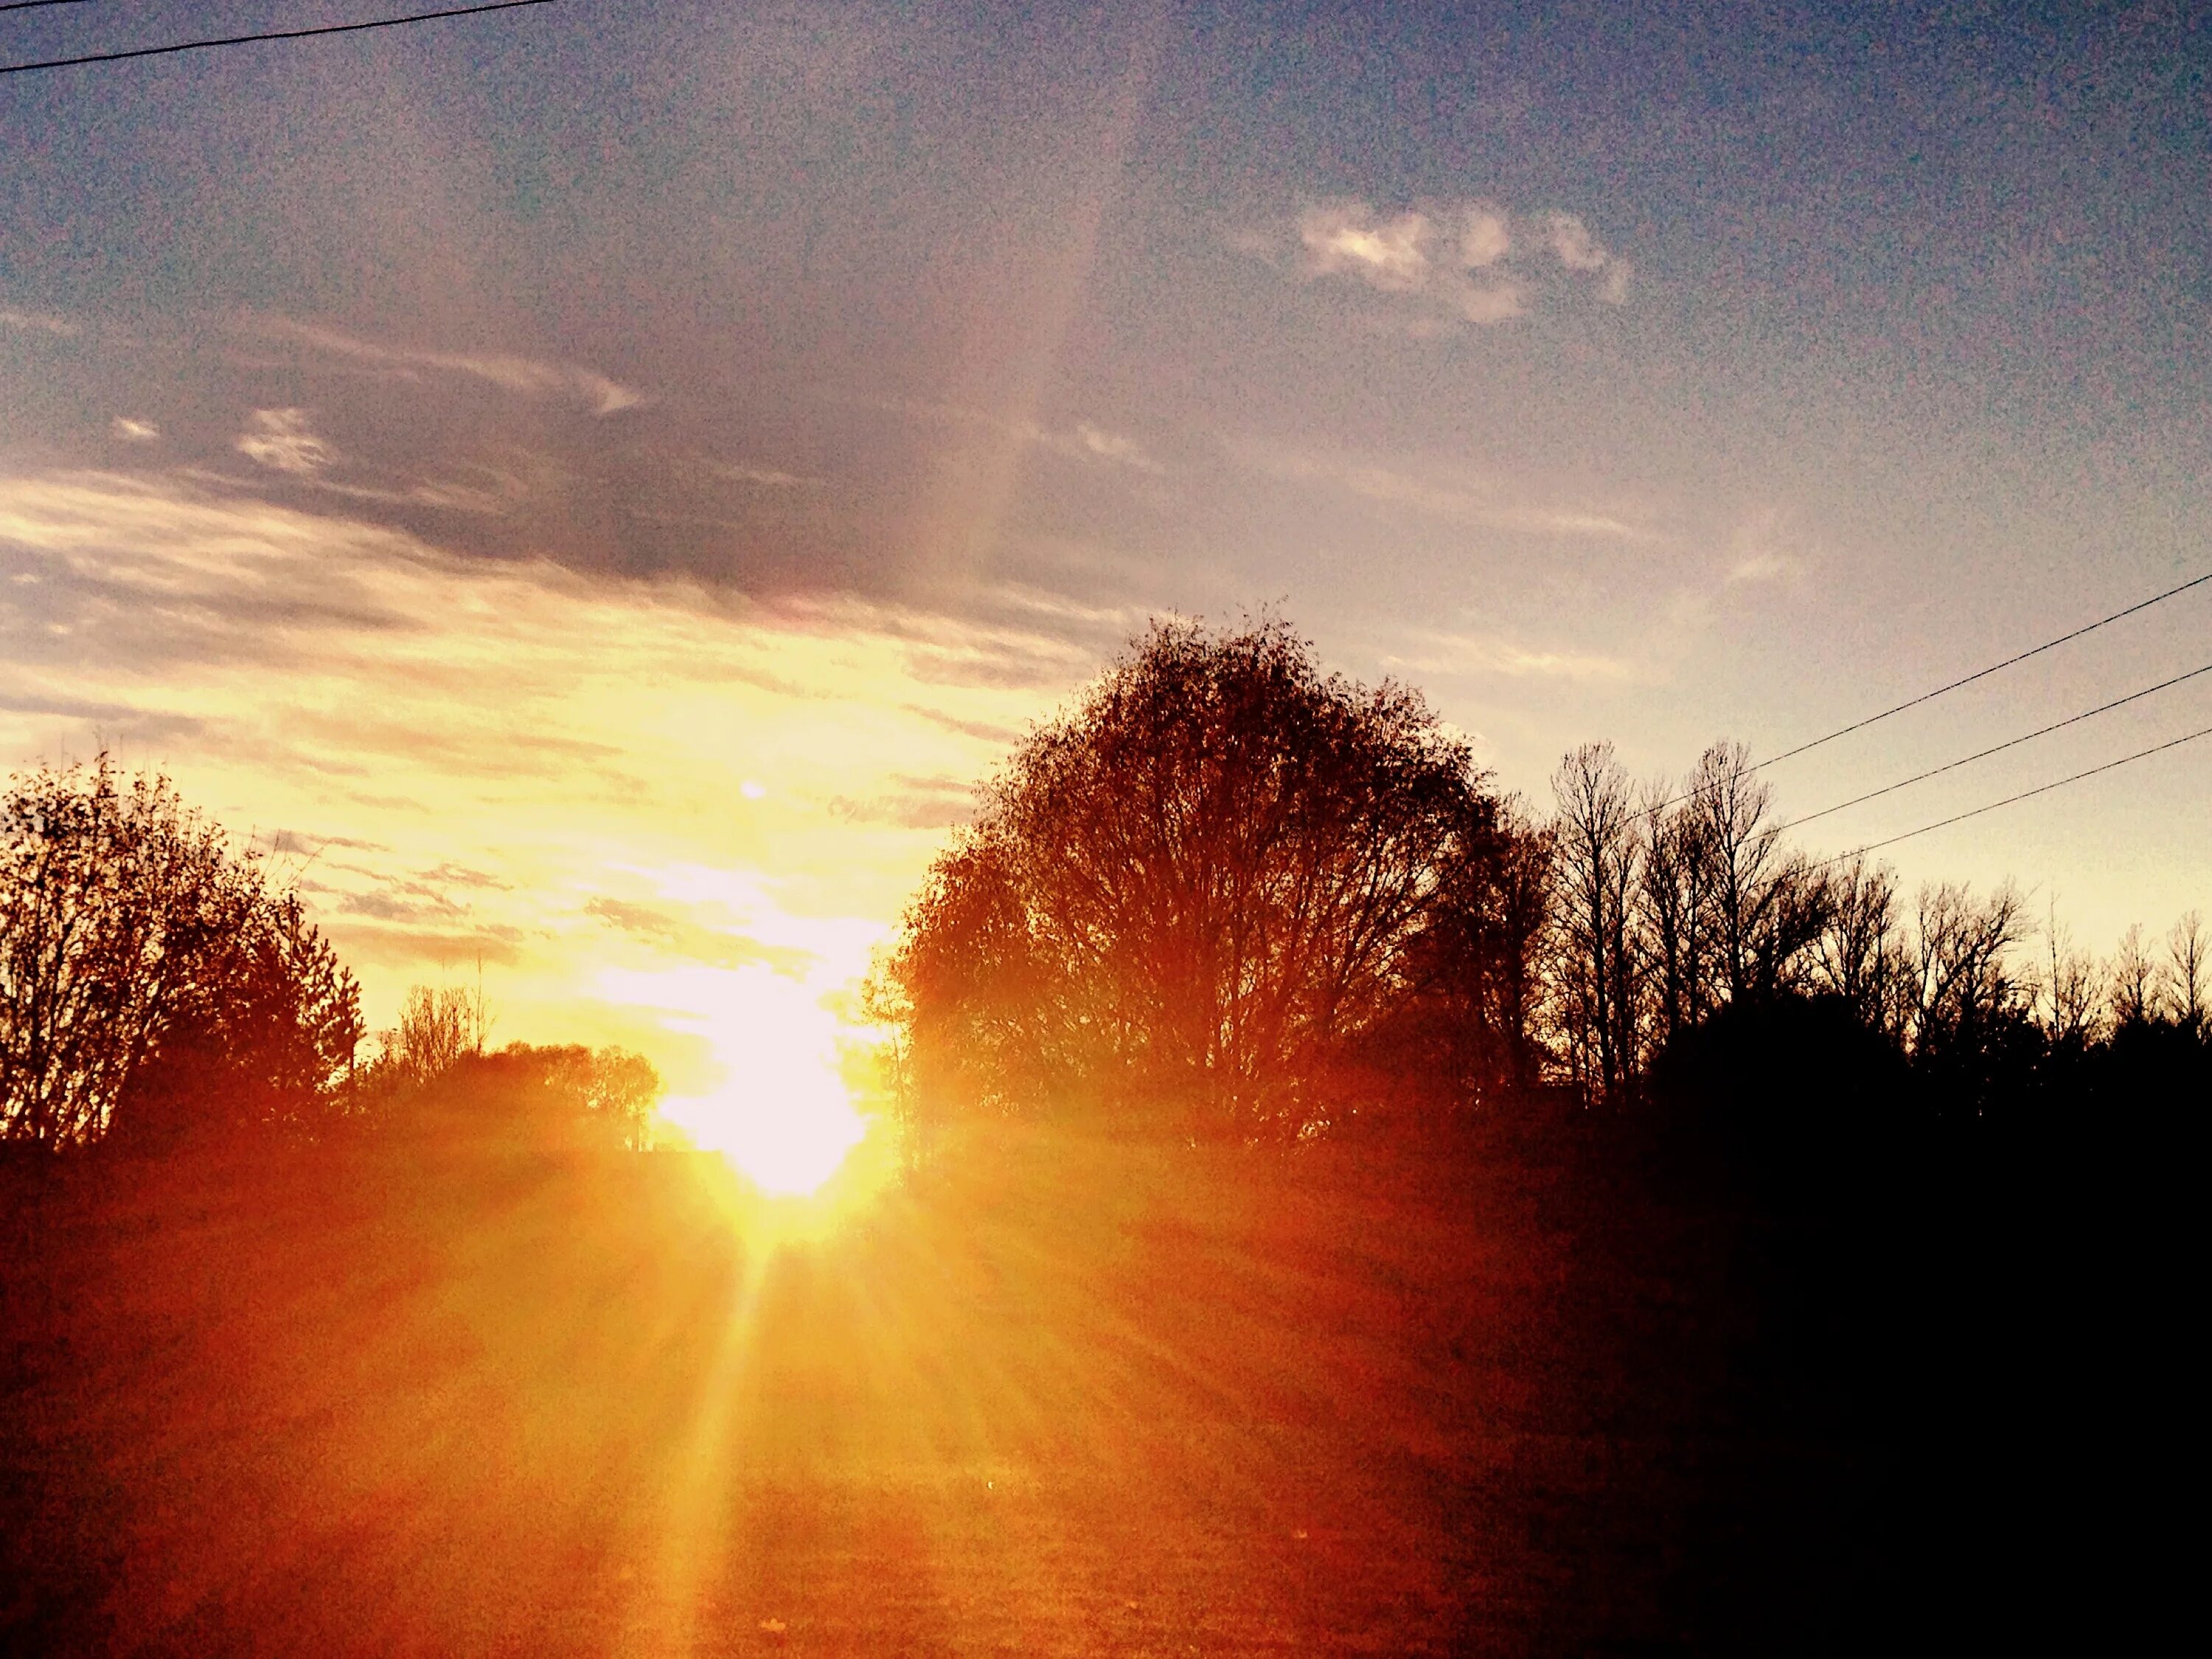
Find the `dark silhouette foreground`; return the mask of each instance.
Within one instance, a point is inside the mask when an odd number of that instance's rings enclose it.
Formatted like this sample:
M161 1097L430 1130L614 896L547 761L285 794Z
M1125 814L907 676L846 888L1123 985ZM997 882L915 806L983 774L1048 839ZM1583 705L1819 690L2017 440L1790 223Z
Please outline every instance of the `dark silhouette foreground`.
M2057 1623L2124 1516L2105 1506L2094 1524L2049 1483L2098 1474L2136 1429L2099 1376L2155 1359L2111 1297L2123 1249L2086 1230L2051 1248L2046 1206L2113 1218L2041 1152L1945 1152L1839 1202L1779 1206L1593 1143L1587 1118L1529 1109L1516 1125L1407 1152L1344 1143L1294 1157L994 1131L824 1237L774 1245L711 1158L491 1146L428 1159L393 1146L240 1158L20 1160L8 1169L0 1490L7 1511L0 1645L47 1652L1490 1652L1971 1650L2010 1622Z

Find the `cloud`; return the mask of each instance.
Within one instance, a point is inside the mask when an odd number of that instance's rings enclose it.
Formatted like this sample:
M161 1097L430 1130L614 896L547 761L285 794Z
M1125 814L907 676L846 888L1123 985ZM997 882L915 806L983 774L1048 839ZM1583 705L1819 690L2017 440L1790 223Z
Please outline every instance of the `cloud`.
M157 441L161 435L159 428L152 422L119 416L114 418L111 425L111 434L122 441L143 443Z
M1470 269L1486 269L1504 258L1511 248L1511 237L1509 222L1503 211L1485 204L1475 204L1465 210L1459 234L1459 256L1462 264Z
M1607 252L1595 243L1583 222L1577 215L1553 213L1547 216L1546 229L1548 244L1560 262L1571 270L1583 271L1602 270L1609 261Z
M473 377L518 395L578 402L602 418L644 404L645 395L595 371L567 363L544 362L505 354L436 352L383 346L324 327L280 319L260 325L264 332L293 340L321 352L408 374L425 370Z
M41 333L58 337L76 337L82 331L76 323L55 315L0 307L0 326L19 331Z
M691 458L688 465L714 480L760 489L777 490L813 490L823 488L827 481L819 477L793 473L783 470L720 460L703 456Z
M834 797L828 804L832 815L851 822L889 823L904 829L936 830L952 828L972 822L977 807L974 783L952 777L915 777L899 774L890 781L896 787L884 793L865 798Z
M1407 635L1404 651L1381 659L1388 669L1437 677L1486 676L1514 678L1537 678L1583 681L1626 679L1631 673L1628 665L1613 658L1593 654L1533 649L1499 637L1416 629Z
M1164 476L1169 470L1147 452L1138 440L1082 420L1068 429L1053 429L1031 420L1001 416L961 404L901 398L851 400L870 408L933 423L981 428L1073 460L1119 466L1150 476Z
M306 411L295 408L255 410L250 417L247 430L235 441L234 447L256 463L276 471L300 477L314 477L336 458L330 446L311 430Z
M1249 468L1271 477L1320 484L1354 498L1449 522L1548 537L1590 538L1633 544L1658 543L1665 538L1661 532L1619 509L1511 498L1486 483L1437 479L1408 471L1356 459L1320 456L1249 442L1232 442L1231 457Z
M1722 586L1729 588L1781 581L1799 576L1814 559L1817 550L1801 529L1796 514L1784 507L1765 507L1747 512L1730 531L1725 552L1728 565Z
M1630 265L1602 246L1578 216L1556 212L1533 218L1519 217L1486 200L1382 209L1354 198L1311 205L1298 216L1295 227L1302 272L1308 280L1352 280L1412 306L1411 326L1423 333L1460 322L1490 327L1528 313L1534 300L1571 280L1592 280L1599 299L1618 306L1628 298ZM1273 262L1269 239L1247 232L1231 244Z
M1309 270L1315 275L1348 273L1384 292L1419 292L1429 284L1431 270L1427 246L1434 239L1434 223L1424 214L1410 210L1380 221L1370 208L1359 202L1341 202L1310 208L1301 216L1298 238L1307 254Z
M367 990L372 1022L384 1022L406 986L484 955L506 1036L627 1042L674 1073L688 1052L652 1012L611 1011L596 981L605 969L653 975L702 963L821 975L829 989L859 974L966 802L962 789L1098 662L1046 613L987 620L838 595L763 602L680 580L592 578L546 562L470 560L406 532L224 492L185 477L73 474L0 478L0 765L88 750L119 727L125 762L159 761L192 800L289 857L313 858L302 888Z

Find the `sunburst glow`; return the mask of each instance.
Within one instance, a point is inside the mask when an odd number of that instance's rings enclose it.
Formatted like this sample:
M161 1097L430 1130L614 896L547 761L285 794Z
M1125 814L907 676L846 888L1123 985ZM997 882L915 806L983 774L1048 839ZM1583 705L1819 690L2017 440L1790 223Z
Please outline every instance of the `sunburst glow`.
M607 975L607 989L623 1002L653 1007L665 1024L702 1039L707 1051L703 1087L665 1100L660 1115L666 1124L700 1149L719 1152L765 1194L781 1197L811 1194L836 1173L868 1128L842 1070L842 1054L857 1038L826 1005L819 985L757 965L728 969L695 968L661 973L621 973Z

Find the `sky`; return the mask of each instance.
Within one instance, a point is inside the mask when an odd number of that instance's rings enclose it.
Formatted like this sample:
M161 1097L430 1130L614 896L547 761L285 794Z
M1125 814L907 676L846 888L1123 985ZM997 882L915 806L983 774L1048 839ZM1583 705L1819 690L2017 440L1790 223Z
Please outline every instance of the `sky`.
M1419 685L1496 777L1540 808L1562 751L1606 737L1639 779L1680 774L1722 735L1771 755L2212 569L2212 21L2172 5L773 6L559 3L394 30L0 77L0 765L115 751L289 860L385 1024L407 985L483 981L504 1037L629 1042L662 1065L677 1120L731 1126L828 1073L856 1029L850 991L984 776L1155 615L1283 615L1346 674ZM1904 879L2017 880L2086 946L2212 902L2212 738L1887 850ZM2212 661L2212 585L1769 772L1782 814L1797 817ZM2212 675L1806 829L1808 848L1839 853L2212 724ZM0 14L5 62L403 11L363 3L113 3Z

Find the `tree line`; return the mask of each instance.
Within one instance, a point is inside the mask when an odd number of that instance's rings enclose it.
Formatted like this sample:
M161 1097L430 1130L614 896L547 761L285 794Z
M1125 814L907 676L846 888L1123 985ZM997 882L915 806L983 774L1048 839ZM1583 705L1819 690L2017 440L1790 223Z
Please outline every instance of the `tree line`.
M12 776L0 801L0 1143L60 1152L103 1145L155 1152L207 1145L266 1145L426 1134L452 1139L498 1133L644 1147L661 1083L647 1060L621 1049L512 1043L494 1051L482 993L415 987L392 1029L370 1036L362 1017L358 982L307 917L295 872L281 872L258 848L238 848L160 774L125 774L105 752L88 763L43 767Z
M1742 744L1717 742L1683 779L1635 782L1607 743L1581 745L1561 760L1546 813L1501 792L1412 689L1363 687L1323 671L1287 625L1269 621L1222 634L1190 623L1156 623L1058 720L1036 730L981 792L975 822L938 859L869 988L876 1016L893 1029L899 1097L919 1133L966 1115L1061 1115L1109 1127L1289 1145L1362 1121L1445 1118L1549 1093L1595 1110L1632 1110L1748 1057L1760 1021L1881 1058L1929 1110L1976 1116L2146 1074L2212 1079L2212 935L2192 911L2155 945L2134 929L2106 963L2072 946L2054 918L2039 937L2021 890L1932 883L1905 896L1892 868L1856 857L1822 861L1791 843Z

